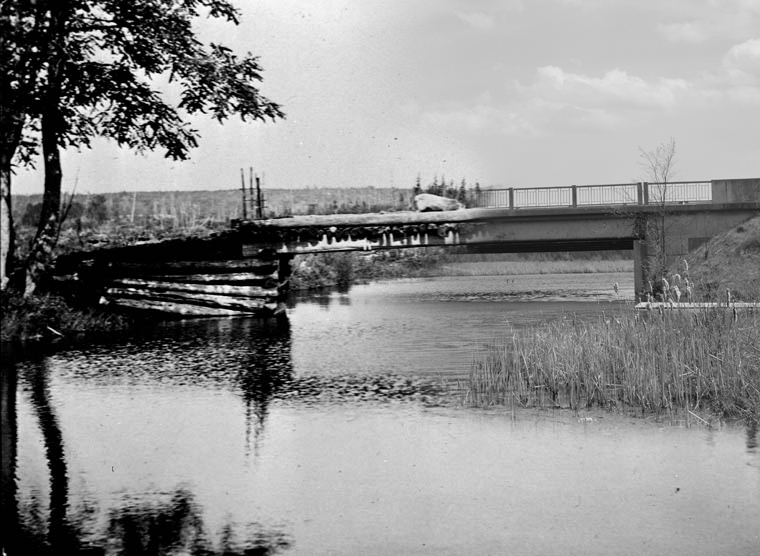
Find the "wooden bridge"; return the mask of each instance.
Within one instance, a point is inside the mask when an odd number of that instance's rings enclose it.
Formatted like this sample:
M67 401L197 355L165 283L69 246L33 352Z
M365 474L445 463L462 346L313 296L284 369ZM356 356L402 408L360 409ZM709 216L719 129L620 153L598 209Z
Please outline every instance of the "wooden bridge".
M487 190L481 193L478 208L438 212L393 212L374 214L315 215L252 221L234 220L229 230L207 237L168 240L66 255L56 261L56 279L73 286L91 302L188 315L275 314L283 310L294 255L307 253L448 246L469 252L529 252L633 249L635 265L635 289L638 295L643 289L648 246L647 223L667 216L666 253L674 261L716 235L760 213L760 178L660 184L623 184L525 189Z

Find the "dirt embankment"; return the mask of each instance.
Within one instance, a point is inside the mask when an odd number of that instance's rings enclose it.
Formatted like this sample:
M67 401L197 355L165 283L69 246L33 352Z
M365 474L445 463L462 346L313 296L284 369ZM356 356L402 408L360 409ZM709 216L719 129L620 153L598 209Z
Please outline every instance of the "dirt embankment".
M760 214L725 233L717 236L686 257L689 278L695 289L695 298L714 300L725 295L726 289L730 290L732 298L739 301L760 301ZM671 272L684 274L685 266L681 260L678 265Z

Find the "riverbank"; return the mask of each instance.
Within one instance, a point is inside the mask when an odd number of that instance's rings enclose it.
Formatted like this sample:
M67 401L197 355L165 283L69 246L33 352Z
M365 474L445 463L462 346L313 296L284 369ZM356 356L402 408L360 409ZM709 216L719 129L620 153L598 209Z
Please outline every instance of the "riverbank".
M732 299L739 301L760 301L760 216L756 216L729 231L714 238L687 255L685 261L680 261L671 268L670 276L679 274L682 278L688 276L694 291L694 298L699 301L716 301L725 299L726 290L730 290Z
M73 338L85 335L115 334L127 330L136 325L137 320L122 314L108 312L95 308L82 308L73 306L62 297L48 294L25 297L7 292L0 292L0 307L2 314L0 321L0 340L4 343L32 342L47 343Z
M604 408L636 407L644 411L681 411L688 418L706 410L717 415L758 420L760 416L760 349L756 346L760 333L760 312L747 312L738 317L724 308L639 314L626 307L621 313L587 322L560 321L516 334L502 343L493 345L476 359L471 370L464 402L475 405L552 406L576 409L596 406Z
M638 313L626 305L619 314L588 322L561 321L516 334L478 354L471 370L464 402L475 405L544 405L576 408L593 406L608 407L626 406L655 411L682 411L686 418L698 419L697 412L705 411L721 416L760 421L760 311L746 310L738 313L724 308L704 308L693 311L673 311ZM688 277L693 300L704 301L726 300L726 290L731 290L731 300L760 301L760 216L728 232L714 238L671 269L670 280L683 286Z
M297 256L294 261L291 290L307 290L334 286L345 287L355 283L361 283L379 279L462 276L488 276L542 274L567 274L633 272L633 261L628 259L572 258L553 260L544 254L474 255L460 255L441 248L410 249L370 252L325 253Z

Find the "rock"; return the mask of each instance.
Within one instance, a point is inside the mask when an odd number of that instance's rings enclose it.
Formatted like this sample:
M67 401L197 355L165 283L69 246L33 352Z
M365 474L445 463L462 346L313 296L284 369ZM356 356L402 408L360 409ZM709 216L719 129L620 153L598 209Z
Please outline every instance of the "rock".
M426 193L415 195L414 203L417 211L421 212L434 211L445 211L456 210L465 208L463 204L456 200Z

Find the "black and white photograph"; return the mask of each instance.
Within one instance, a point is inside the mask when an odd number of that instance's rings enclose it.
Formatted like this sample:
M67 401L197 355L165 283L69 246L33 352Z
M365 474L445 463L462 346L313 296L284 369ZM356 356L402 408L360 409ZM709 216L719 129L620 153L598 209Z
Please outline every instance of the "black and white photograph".
M760 554L760 0L0 0L0 503L1 556L569 556L755 556Z

